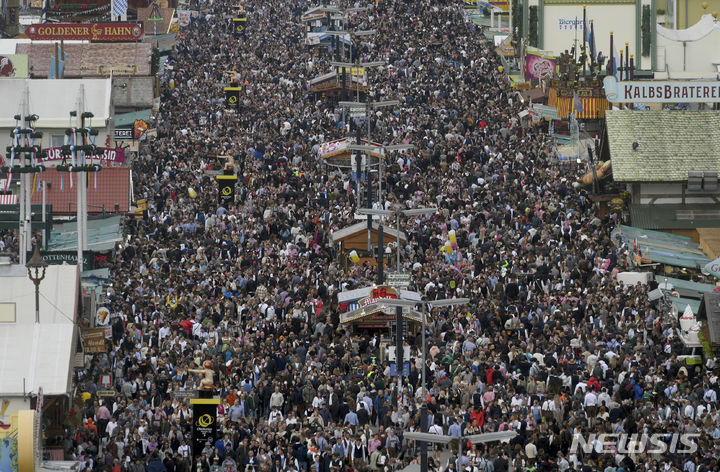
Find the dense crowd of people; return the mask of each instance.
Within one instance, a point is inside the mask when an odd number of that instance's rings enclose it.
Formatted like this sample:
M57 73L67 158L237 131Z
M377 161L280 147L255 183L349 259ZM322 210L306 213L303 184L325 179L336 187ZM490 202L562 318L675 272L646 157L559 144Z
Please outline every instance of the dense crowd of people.
M717 471L720 452L717 371L712 361L688 366L675 326L647 299L648 286L622 286L614 277L626 264L627 251L610 240L618 215L599 218L585 192L575 184L578 168L552 160L551 141L541 123L521 122L517 115L525 106L511 90L493 47L462 14L461 5L442 0L384 0L347 16L347 29L376 29L374 36L359 38L355 55L363 61L385 61L386 65L369 73L369 100L399 100L400 105L376 110L370 119L343 120L332 103L310 91L309 80L330 71L332 56L306 48L301 14L312 5L251 0L242 4L247 21L245 37L233 39L230 20L238 4L225 0L191 1L189 8L198 12L167 59L157 136L132 164L135 196L149 202L143 217L124 221L125 241L116 247L110 300L112 337L107 355L97 354L77 380L84 399L81 425L69 429L65 452L92 470L171 472L234 470L253 472L396 471L419 461L419 446L403 434L420 429L420 405L428 401L430 432L457 437L448 447L431 448L430 469L452 472L547 471ZM373 142L416 145L415 149L388 158L379 208L438 207L437 214L410 218L402 223L408 241L400 247L402 270L412 273L410 288L429 300L467 296L468 305L431 309L427 327L427 365L422 365L420 331L410 331L411 371L399 390L383 352L382 331L357 333L339 322L338 292L370 285L378 277L372 263L354 264L333 243L333 232L352 224L357 209L365 206L350 175L323 164L316 154L320 143L350 135L369 125ZM209 360L214 369L220 438L191 459L192 410L183 392L195 390L203 376L195 371ZM209 155L232 154L239 179L234 203L220 206L213 177L205 172ZM512 430L518 434L507 443L468 444L465 435ZM221 91L229 72L242 87L240 108L229 107ZM116 397L97 397L101 375L113 377ZM667 447L636 447L650 436ZM422 369L426 369L428 392L421 391ZM618 435L602 442L601 433Z

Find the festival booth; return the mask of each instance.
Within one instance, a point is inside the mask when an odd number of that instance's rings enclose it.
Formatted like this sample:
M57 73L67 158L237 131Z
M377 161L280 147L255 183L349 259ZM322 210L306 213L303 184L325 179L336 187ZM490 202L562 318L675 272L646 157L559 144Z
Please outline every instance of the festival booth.
M382 337L390 337L391 331L394 327L396 319L396 307L382 302L401 299L415 301L420 301L420 293L395 288L388 286L372 286L338 293L338 298L341 324L356 332L362 331L379 332ZM412 334L418 330L422 322L422 314L404 306L402 316L407 321L408 333Z
M327 164L335 167L344 168L353 168L354 164L351 159L356 155L348 146L353 145L357 142L354 137L347 137L342 139L326 142L321 144L318 150L318 156ZM364 146L368 146L376 147L378 151L370 151L371 162L371 166L375 166L384 155L384 150L381 144L367 141L361 138L360 144ZM362 163L361 168L364 170L367 164L366 157L366 153L362 152Z
M314 94L316 100L321 97L326 100L335 101L341 99L344 89L347 96L358 98L359 94L359 101L364 101L366 97L367 87L361 76L362 71L358 74L348 68L346 74L338 73L337 71L333 71L310 80L311 89Z
M349 269L352 263L362 265L367 262L374 266L377 264L376 258L376 254L379 243L379 226L377 222L372 222L370 233L370 239L372 251L367 251L368 243L368 230L366 221L362 221L341 229L332 233L332 239L333 243L336 247L337 253L341 255L345 268ZM407 240L406 235L402 232L398 233L395 229L385 226L383 229L383 245L397 244L398 238L403 245ZM393 252L382 254L386 259L386 267L392 256Z

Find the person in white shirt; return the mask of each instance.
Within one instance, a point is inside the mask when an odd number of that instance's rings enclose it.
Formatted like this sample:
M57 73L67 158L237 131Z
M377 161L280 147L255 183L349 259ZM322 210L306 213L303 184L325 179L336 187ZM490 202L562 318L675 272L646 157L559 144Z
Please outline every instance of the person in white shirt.
M111 417L107 425L106 426L106 433L108 437L112 437L114 431L117 427L118 426L115 418Z
M598 406L602 406L603 404L608 408L610 407L611 399L610 395L607 392L607 388L603 387L600 394L598 395L597 404Z
M273 406L269 416L268 424L271 425L276 422L282 421L283 417L282 413L276 408L278 407Z
M170 336L171 332L170 327L166 324L159 329L158 333L158 337L160 342L166 337Z
M584 402L584 406L586 410L588 417L594 417L597 409L598 397L594 391L590 390L585 395Z
M187 458L190 454L190 446L188 445L186 440L183 440L181 445L179 446L178 451L181 457Z
M691 402L686 402L686 403L683 414L687 418L694 420L695 414L695 408L689 403Z

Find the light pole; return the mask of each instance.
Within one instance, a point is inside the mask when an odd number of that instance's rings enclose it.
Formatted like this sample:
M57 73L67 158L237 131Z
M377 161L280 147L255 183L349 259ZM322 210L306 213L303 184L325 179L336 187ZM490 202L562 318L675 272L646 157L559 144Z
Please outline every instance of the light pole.
M29 279L35 284L35 322L39 324L39 289L40 283L44 278L46 273L46 269L48 265L40 256L38 243L36 243L34 253L30 260L26 264Z
M421 386L423 398L421 413L421 434L427 434L428 430L427 400L428 396L426 381L426 326L427 322L426 317L426 306L428 305L432 308L469 304L470 299L466 298L455 298L451 299L443 299L424 302L419 302L408 300L383 300L381 305L394 306L401 310L404 307L413 307L420 303L422 307L421 315L422 339L422 358ZM421 472L428 472L427 442L432 442L420 438L421 454ZM430 435L434 437L439 437L436 435Z
M399 209L394 210L378 210L367 208L357 210L359 214L376 215L388 216L395 215L396 217L396 237L397 261L396 270L400 272L400 243L399 239L400 231L400 214L405 215L406 217L418 215L427 215L436 214L439 210L435 207L426 207L403 210Z

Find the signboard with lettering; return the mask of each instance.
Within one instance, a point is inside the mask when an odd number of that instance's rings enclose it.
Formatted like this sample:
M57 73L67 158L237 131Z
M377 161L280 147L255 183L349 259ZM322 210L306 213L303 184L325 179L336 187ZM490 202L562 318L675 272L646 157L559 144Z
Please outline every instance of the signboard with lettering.
M137 73L137 66L133 65L131 66L98 66L98 74L105 75L132 75Z
M406 272L389 272L386 276L386 282L388 286L399 288L406 288L410 283L410 273Z
M65 263L72 265L77 265L77 251L64 251L60 250L58 251L41 251L40 254L43 260L50 265L61 265ZM92 251L83 251L83 266L85 270L95 269L93 253ZM28 252L28 257L31 257L32 253Z
M114 139L117 141L129 140L133 140L133 129L131 128L122 128L120 129L115 129L114 132Z
M122 148L100 148L103 152L103 154L91 157L94 159L99 159L100 161L121 163L125 163L125 150ZM64 157L61 151L62 147L52 147L50 148L46 148L47 156L42 162L46 162L61 161Z
M720 102L720 82L681 81L625 81L619 82L612 76L606 76L603 82L606 97L610 102L617 103L709 103Z
M101 41L137 41L143 38L143 30L141 24L131 23L104 23L82 24L48 24L33 24L27 27L25 34L32 40L78 40Z
M397 291L393 288L388 286L381 286L372 290L370 296L359 301L359 306L364 307L382 300L387 299L398 299Z
M582 31L583 27L583 22L582 18L557 18L557 31Z
M90 328L81 330L81 337L84 353L101 353L106 352L105 333L105 328Z

